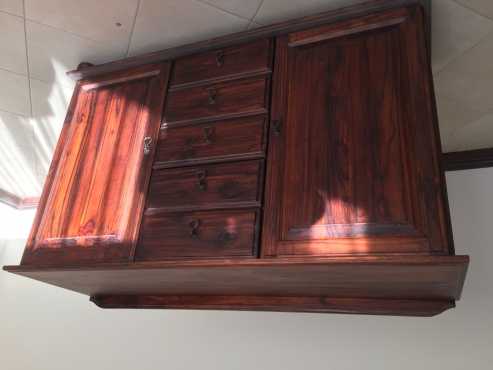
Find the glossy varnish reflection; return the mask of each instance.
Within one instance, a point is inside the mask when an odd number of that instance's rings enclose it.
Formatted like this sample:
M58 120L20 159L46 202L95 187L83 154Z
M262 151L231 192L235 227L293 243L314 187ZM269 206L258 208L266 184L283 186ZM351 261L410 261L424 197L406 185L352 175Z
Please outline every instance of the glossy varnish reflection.
M236 257L255 257L259 215L255 210L226 210L224 211L203 211L170 213L166 212L159 213L151 212L145 214L142 227L141 239L134 258L138 261L154 261L177 258L200 258L215 257L221 258Z
M169 72L168 63L143 67L129 72L115 74L102 78L80 82L59 143L59 148L50 173L52 177L46 185L41 205L31 238L23 258L23 264L41 263L74 264L86 262L120 261L129 260L136 241L139 225L135 217L142 213L152 156L143 154L143 140L147 135L156 141L159 125L159 116Z
M178 125L166 124L161 128L154 168L175 167L197 163L212 162L221 162L227 160L235 160L249 158L265 157L267 119L265 115L255 115L246 117L230 119L215 120L189 125Z
M194 166L172 169L155 170L152 175L150 185L148 202L147 206L149 210L155 209L170 210L175 210L195 208L227 208L240 204L260 207L263 184L263 161L244 161L240 162Z
M287 35L278 38L272 118L281 124L281 133L271 134L266 193L266 212L263 231L263 255L374 253L448 253L449 245L440 171L438 166L434 116L430 105L429 70L426 59L425 38L422 31L423 19L421 9L400 9Z
M160 308L221 309L360 313L431 316L453 307L461 293L469 261L467 256L454 256L443 172L440 167L440 145L427 40L429 27L421 0L371 0L367 3L249 31L100 66L85 66L71 75L90 77L77 83L21 266L5 267L8 271L89 295L94 303L103 308Z

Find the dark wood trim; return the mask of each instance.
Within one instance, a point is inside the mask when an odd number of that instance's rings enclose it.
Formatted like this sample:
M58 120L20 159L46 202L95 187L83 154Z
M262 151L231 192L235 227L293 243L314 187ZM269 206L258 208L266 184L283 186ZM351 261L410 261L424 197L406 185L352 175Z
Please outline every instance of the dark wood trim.
M233 161L237 162L255 159L261 159L265 158L265 154L262 152L253 152L255 153L239 154L235 154L226 156L217 157L209 159L204 159L200 158L196 159L180 160L161 162L162 161L155 161L153 165L153 169L157 170L162 169L168 169L180 167L184 167L198 165L203 165L214 164Z
M195 268L224 267L233 269L239 267L257 267L314 265L325 265L329 266L340 265L355 266L359 265L386 266L428 266L432 267L445 266L468 266L470 257L466 255L406 255L345 256L315 257L279 257L248 260L240 259L224 259L220 260L214 259L144 262L114 263L95 263L88 265L67 266L49 265L38 266L34 265L17 265L3 266L3 270L19 274L34 272L47 273L47 272L106 271L139 270L177 268Z
M7 191L3 189L0 189L0 202L4 203L17 209L21 209L36 208L39 202L40 197L21 197Z
M268 115L268 109L263 108L257 110L226 114L219 115L202 118L187 119L187 120L169 122L165 121L161 123L161 129L165 129L171 127L187 126L217 121L222 121L231 119L248 117L260 115Z
M3 270L87 295L99 306L109 308L155 308L222 309L311 312L334 312L347 313L432 316L454 306L454 301L460 298L469 260L467 256L396 255L392 256L379 256L320 258L243 258L196 260L176 260L120 263L79 266L5 266Z
M316 297L289 297L267 296L173 296L151 295L103 295L90 297L91 301L101 308L176 309L236 310L290 312L327 313L362 314L412 316L434 316L448 309L455 307L455 300L434 300L430 301L418 300L376 299L336 298L324 296Z
M208 204L200 206L181 206L171 207L149 208L145 209L145 215L153 215L173 213L192 212L200 211L217 210L225 210L248 209L253 209L262 207L260 201L245 201L243 202L227 202L215 203L210 205Z
M483 149L464 151L444 153L442 156L442 165L445 171L450 171L463 170L483 168L493 167L493 148L486 148L488 149Z
M271 69L260 69L262 70L251 71L235 74L223 76L218 77L214 78L181 84L177 84L170 87L169 92L182 90L194 87L203 86L219 83L238 80L272 75Z
M267 116L268 110L264 108L259 110L236 113L229 114L225 114L218 116L214 116L196 119L190 120L170 122L162 122L160 129L165 130L169 128L174 128L188 126L197 125L207 123L211 123L216 121L225 120L231 120L239 118L244 118L258 116Z
M162 71L158 69L147 71L148 72L137 73L133 75L116 77L114 78L96 82L92 83L82 84L82 91L87 91L115 84L133 81L136 80L141 79L158 76Z
M345 25L337 24L329 24L323 27L323 31L318 29L313 29L313 33L311 36L309 29L306 33L298 34L298 37L292 34L289 38L288 47L292 48L324 41L348 36L398 25L406 21L407 20L408 12L404 9L399 9L391 16L387 13L382 13L372 14L364 18L359 18L355 20L348 20Z
M309 28L336 22L391 9L419 4L424 7L425 11L429 10L429 0L370 0L364 3L329 11L321 14L294 19L255 29L193 43L182 46L170 48L160 51L145 54L99 65L87 67L67 72L70 77L77 80L117 71L145 64L160 62L183 56L247 42L258 38L273 37L284 34Z

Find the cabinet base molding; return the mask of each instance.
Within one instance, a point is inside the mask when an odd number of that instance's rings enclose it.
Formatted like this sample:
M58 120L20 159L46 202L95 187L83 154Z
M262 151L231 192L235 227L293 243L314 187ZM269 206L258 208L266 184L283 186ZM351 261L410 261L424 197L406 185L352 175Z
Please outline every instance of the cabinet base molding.
M459 300L469 261L467 256L424 256L374 256L318 258L224 259L124 263L81 266L5 266L5 270L87 295L100 307L111 308L157 308L245 310L310 312L329 312L429 316L439 313L454 306L454 300Z
M289 297L267 296L187 296L143 295L105 295L92 297L89 299L100 308L113 309L176 309L209 310L261 311L286 312L327 313L385 315L410 316L434 316L448 309L455 307L455 300L438 300L430 301L414 300L380 299L336 298L323 296L319 297Z

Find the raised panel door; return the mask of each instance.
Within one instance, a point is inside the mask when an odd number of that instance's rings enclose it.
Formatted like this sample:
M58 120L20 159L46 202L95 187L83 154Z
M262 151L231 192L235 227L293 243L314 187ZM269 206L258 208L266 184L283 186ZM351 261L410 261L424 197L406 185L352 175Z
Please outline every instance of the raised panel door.
M340 23L294 33L278 38L273 94L273 108L267 170L267 180L262 250L263 256L386 253L446 253L448 245L445 203L443 197L443 184L437 157L439 150L430 84L430 72L425 46L423 15L419 8L403 8Z

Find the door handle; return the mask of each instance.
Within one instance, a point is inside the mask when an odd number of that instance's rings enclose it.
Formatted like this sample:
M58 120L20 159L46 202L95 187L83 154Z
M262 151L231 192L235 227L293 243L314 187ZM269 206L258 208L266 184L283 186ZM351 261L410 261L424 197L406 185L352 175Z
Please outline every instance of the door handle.
M143 151L144 155L148 155L151 153L152 149L152 139L150 136L146 136L144 139Z

